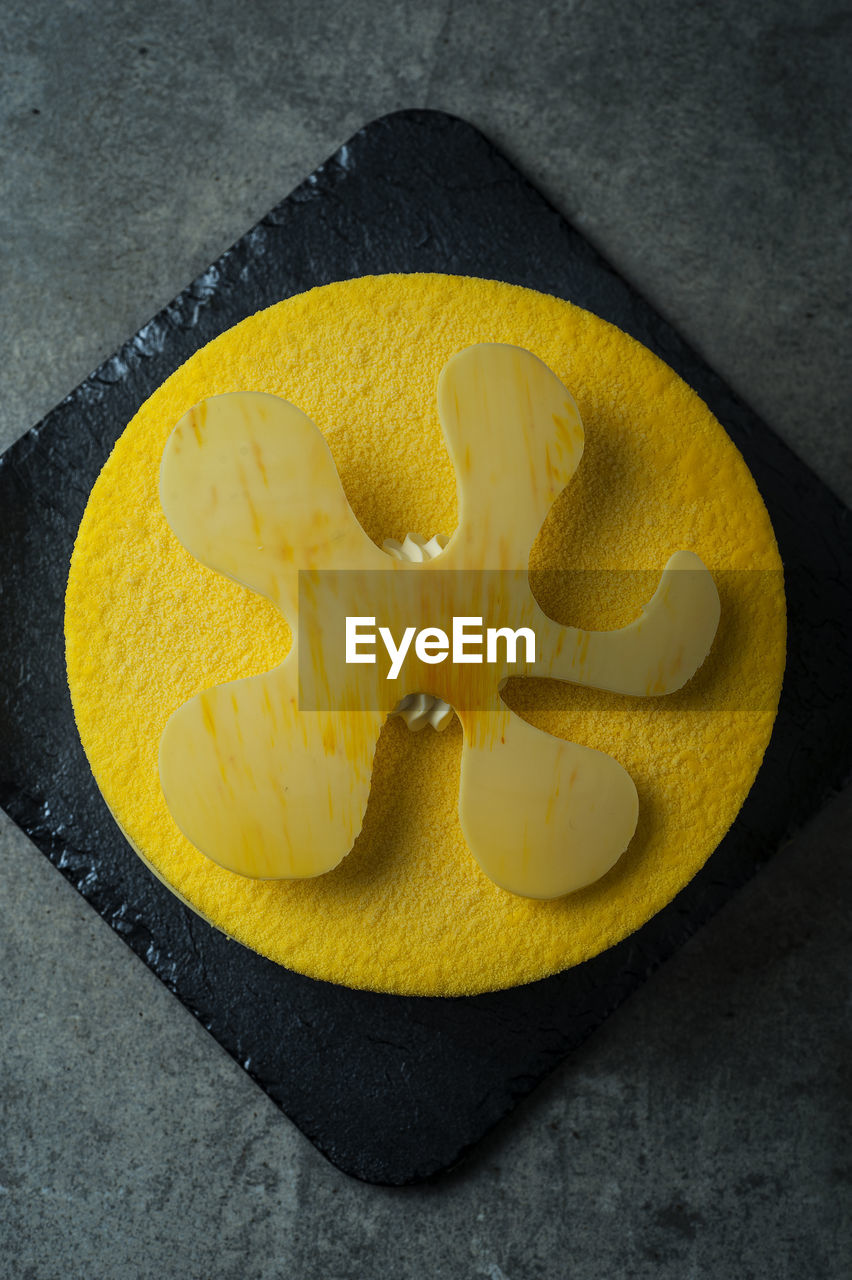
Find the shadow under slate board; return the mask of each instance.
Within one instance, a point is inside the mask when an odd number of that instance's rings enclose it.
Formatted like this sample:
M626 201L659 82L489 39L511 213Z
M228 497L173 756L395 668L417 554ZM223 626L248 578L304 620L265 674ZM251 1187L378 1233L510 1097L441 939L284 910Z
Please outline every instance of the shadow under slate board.
M415 1183L453 1165L701 924L848 775L852 758L852 591L844 574L852 544L850 513L474 128L439 112L409 111L388 116L364 128L0 459L0 804L52 862L330 1160L354 1177L382 1184ZM223 937L181 905L144 867L125 842L100 797L77 738L64 676L63 595L72 543L91 487L118 434L148 395L201 345L258 309L316 285L353 276L391 271L436 271L497 278L567 298L623 328L661 356L704 398L744 454L771 513L786 568L790 625L788 668L780 713L762 771L732 830L703 870L672 904L626 942L574 970L513 991L452 1000L393 997L349 990L290 973Z

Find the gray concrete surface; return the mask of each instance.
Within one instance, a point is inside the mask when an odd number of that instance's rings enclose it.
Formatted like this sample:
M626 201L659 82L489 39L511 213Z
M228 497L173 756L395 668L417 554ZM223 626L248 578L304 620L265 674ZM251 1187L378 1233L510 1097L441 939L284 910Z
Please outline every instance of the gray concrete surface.
M830 3L568 3L331 3L182 4L3 0L0 27L0 198L4 212L0 304L0 446L11 442L364 121L401 106L438 106L471 119L496 141L848 501L852 498L848 289L849 13ZM435 1186L396 1192L362 1186L333 1171L7 820L0 818L0 1276L28 1277L469 1278L830 1277L846 1275L852 1247L849 1188L848 1011L851 791L840 797L455 1174Z

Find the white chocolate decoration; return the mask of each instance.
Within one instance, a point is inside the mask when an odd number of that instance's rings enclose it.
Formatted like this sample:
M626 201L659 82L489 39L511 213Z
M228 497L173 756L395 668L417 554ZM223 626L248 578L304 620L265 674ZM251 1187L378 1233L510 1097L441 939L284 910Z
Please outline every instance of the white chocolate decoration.
M428 725L440 732L447 728L454 714L452 706L441 699L429 694L413 693L404 695L390 713L403 719L411 732L418 732ZM439 555L449 541L447 535L437 534L427 541L416 534L408 533L402 543L392 539L384 540L383 547L393 558L411 563L423 563Z
M463 733L459 811L466 842L483 872L504 889L532 898L554 898L595 882L612 867L630 842L639 814L636 788L623 766L605 753L551 736L512 713L499 696L507 676L546 676L642 697L670 692L685 684L710 651L720 613L714 579L694 554L675 551L652 598L633 623L615 632L585 632L547 619L531 594L527 573L530 550L547 512L580 463L585 435L577 406L557 377L528 350L485 343L460 352L447 363L438 382L438 411L458 485L459 525L446 545L412 537L381 550L367 537L350 509L325 440L308 417L277 397L246 392L210 398L186 413L166 443L161 472L161 501L174 533L198 560L273 600L290 622L295 641L284 663L268 673L206 690L173 713L160 740L160 778L172 816L190 841L208 857L243 876L305 878L332 870L353 847L366 809L376 742L386 715L397 712L415 729L442 704L458 713ZM523 647L491 664L436 662L408 652L394 681L379 664L346 668L347 682L318 710L300 709L299 609L314 610L325 589L345 616L379 616L396 636L417 618L480 616L496 627L532 627L538 640L534 662L526 663ZM334 687L333 664L317 628L302 658L316 688Z

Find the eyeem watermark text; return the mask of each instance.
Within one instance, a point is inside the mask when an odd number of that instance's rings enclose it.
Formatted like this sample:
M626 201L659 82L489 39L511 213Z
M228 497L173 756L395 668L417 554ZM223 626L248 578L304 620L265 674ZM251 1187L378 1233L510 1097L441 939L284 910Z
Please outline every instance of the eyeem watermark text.
M549 678L556 665L563 671L566 705L574 697L569 687L574 677L578 686L589 683L594 674L587 659L587 633L617 631L642 617L661 580L661 568L610 570L443 570L423 564L384 570L301 570L299 576L297 648L299 673L298 704L301 711L345 710L349 711L388 710L409 692L428 694L461 710L480 707L496 688L507 687L507 698L519 689L513 677ZM779 571L713 570L723 605L721 620L709 658L677 696L679 706L691 712L730 707L732 678L747 651L752 618L778 614L783 625L783 581ZM775 684L758 669L736 683L736 710L746 712L773 709L777 695ZM599 708L623 715L623 703L604 688ZM607 640L591 645L594 652L604 652ZM609 677L618 677L618 664L609 663ZM663 651L650 655L659 665Z
M393 681L398 678L412 645L418 660L429 665L436 665L449 660L454 664L513 664L521 660L531 665L536 659L536 638L532 627L483 627L483 616L453 616L450 633L440 627L428 626L419 629L415 626L404 627L398 643L389 627L376 627L376 616L345 616L345 663L350 664L374 664L378 661L376 651L380 639L391 662L386 678ZM523 659L518 659L518 645L522 640L525 647Z

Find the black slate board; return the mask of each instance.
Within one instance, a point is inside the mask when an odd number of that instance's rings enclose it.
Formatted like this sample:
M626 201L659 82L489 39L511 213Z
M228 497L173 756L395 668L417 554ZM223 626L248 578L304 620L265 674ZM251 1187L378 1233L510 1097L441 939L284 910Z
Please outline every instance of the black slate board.
M478 132L464 122L436 112L408 111L369 124L0 459L0 803L42 851L332 1162L359 1179L393 1185L421 1180L452 1165L686 939L849 774L852 749L852 592L846 572L852 541L849 512ZM734 827L702 872L674 902L628 941L573 971L512 991L450 1001L358 993L288 973L224 938L182 906L143 866L123 840L95 787L75 732L64 674L62 627L63 595L72 542L91 486L124 424L157 385L202 344L261 307L320 283L372 272L440 271L499 278L567 298L619 325L658 353L704 398L743 452L768 505L785 562L790 616L789 657L782 706L763 769Z

